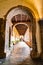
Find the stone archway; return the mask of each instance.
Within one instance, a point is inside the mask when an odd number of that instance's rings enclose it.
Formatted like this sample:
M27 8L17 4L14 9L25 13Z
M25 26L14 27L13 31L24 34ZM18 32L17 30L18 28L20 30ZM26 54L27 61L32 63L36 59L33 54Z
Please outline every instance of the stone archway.
M12 29L13 24L14 25L16 23L21 20L18 19L18 21L17 20L16 21L14 16L18 15L18 14L28 15L28 17L27 20L23 20L23 21L26 21L26 22L28 21L31 22L32 25L32 47L33 47L33 51L35 51L37 53L37 51L36 51L37 48L36 47L38 46L36 45L36 20L35 20L35 16L34 13L30 9L24 6L17 6L17 7L11 9L11 11L8 11L7 15L6 15L5 51L7 53L7 51L9 51L9 27ZM14 17L14 20L12 24L12 19ZM29 24L29 23L26 23ZM6 49L7 46L7 49ZM21 15L22 16L22 15ZM22 21L22 20L21 21ZM14 22L15 21L15 22ZM36 54L37 55L37 54Z

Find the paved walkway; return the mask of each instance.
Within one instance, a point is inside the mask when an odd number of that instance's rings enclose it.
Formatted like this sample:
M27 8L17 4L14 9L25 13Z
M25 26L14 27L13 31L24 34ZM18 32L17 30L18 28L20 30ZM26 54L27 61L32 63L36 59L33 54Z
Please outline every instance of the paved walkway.
M2 65L43 65L43 62L41 60L37 61L33 61L30 56L30 49L31 51L30 47L29 47L25 44L26 43L22 41L22 42L17 43L19 44L14 45L14 48L10 56L6 59L4 63L2 63ZM1 65L1 64L0 64L0 65Z

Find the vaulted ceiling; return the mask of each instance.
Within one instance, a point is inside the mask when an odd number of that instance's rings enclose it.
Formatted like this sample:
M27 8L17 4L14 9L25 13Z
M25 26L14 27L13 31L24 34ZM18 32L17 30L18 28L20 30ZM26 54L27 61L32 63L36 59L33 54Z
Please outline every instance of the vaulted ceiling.
M28 27L27 26L23 24L20 24L15 26L17 30L20 35L24 35Z
M42 3L43 0L0 0L0 17L2 17L7 13L9 9L18 5L22 5L27 7L31 9L34 13L37 13L37 11L41 19L43 16L43 3L42 5L43 1Z
M16 15L11 19L12 23L19 22L25 22L29 21L30 23L30 16L25 14L21 14L23 13Z

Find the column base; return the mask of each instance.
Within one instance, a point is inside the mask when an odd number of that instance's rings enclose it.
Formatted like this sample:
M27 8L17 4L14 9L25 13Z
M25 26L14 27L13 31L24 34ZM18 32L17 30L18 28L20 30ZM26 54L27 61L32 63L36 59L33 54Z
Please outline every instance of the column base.
M37 52L33 50L32 50L30 54L30 55L32 59L36 59L40 58L40 54L37 53L39 52Z
M43 51L40 55L40 56L43 61Z
M0 53L0 59L2 59L6 57L6 53Z

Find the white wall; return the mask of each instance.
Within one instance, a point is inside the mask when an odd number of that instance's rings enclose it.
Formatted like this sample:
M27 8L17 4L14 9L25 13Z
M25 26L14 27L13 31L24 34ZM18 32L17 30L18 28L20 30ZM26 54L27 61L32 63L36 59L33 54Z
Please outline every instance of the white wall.
M29 28L28 28L25 33L24 38L24 40L30 42L30 37L29 32Z

